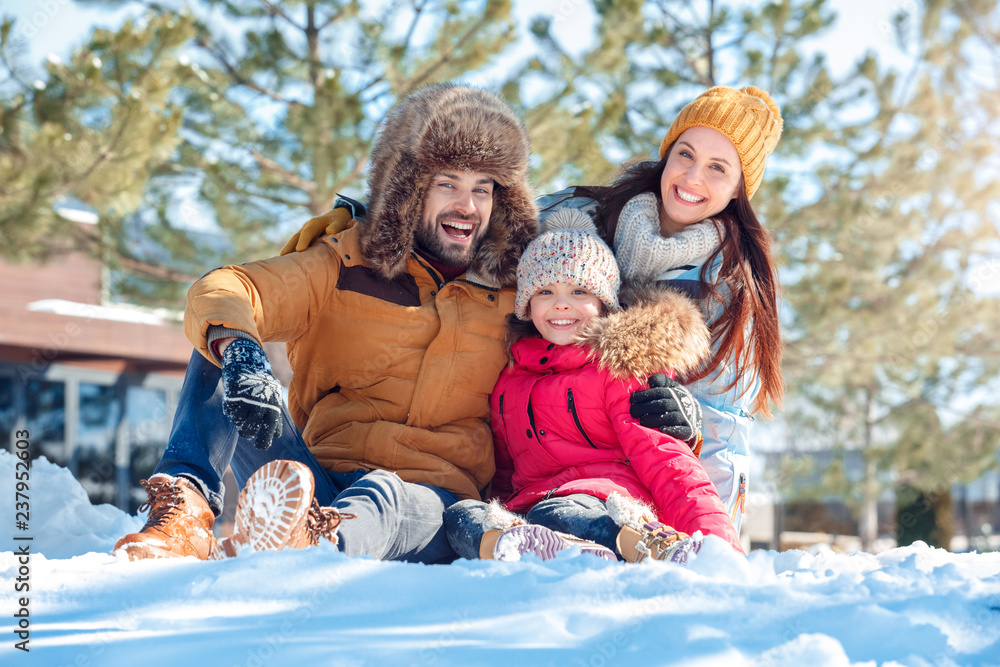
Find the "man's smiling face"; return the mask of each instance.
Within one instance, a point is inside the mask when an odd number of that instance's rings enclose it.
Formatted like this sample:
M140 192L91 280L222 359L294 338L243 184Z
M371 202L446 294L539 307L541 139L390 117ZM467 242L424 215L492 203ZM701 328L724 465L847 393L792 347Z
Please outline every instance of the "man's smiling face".
M415 234L416 247L431 258L449 266L466 267L471 263L487 231L493 204L494 180L484 173L456 170L448 170L436 173L432 179L425 198L421 223Z

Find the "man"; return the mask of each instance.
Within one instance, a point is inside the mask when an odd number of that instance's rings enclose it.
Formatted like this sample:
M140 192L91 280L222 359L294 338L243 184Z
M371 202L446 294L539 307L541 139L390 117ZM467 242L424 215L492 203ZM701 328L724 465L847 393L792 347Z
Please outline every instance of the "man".
M185 331L198 351L189 367L168 446L153 476L147 482L149 518L141 532L123 537L114 548L132 559L192 555L203 559L219 551L210 530L222 509L222 474L230 463L241 487L259 467L279 459L297 461L312 470L315 500L333 510L310 509L309 530L336 522L337 514L354 517L340 524L335 540L343 553L431 563L454 559L442 529L442 510L459 499L480 497L494 473L488 397L506 360L503 345L504 318L513 310L516 265L523 249L536 233L537 212L527 177L529 148L525 129L509 105L490 92L442 83L424 88L404 99L386 120L371 153L367 215L354 226L297 253L211 272L192 286L185 315ZM286 341L293 377L288 394L289 416L260 344L267 341Z

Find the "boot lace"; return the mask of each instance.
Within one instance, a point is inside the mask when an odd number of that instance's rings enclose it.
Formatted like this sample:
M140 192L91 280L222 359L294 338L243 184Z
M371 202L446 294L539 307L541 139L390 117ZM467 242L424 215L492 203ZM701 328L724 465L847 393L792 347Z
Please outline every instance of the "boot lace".
M640 562L646 558L651 557L661 560L665 559L673 545L690 536L658 523L648 523L643 526L643 537L636 545L636 550L639 555L636 562Z
M143 529L162 526L179 510L183 502L182 491L177 485L163 479L152 480L140 480L141 486L147 491L148 500L139 506L138 512L149 511L149 516Z
M342 513L333 508L325 508L320 506L317 500L313 498L307 518L307 528L311 547L319 544L321 538L325 538L335 544L339 541L335 533L342 520L356 518L356 514Z

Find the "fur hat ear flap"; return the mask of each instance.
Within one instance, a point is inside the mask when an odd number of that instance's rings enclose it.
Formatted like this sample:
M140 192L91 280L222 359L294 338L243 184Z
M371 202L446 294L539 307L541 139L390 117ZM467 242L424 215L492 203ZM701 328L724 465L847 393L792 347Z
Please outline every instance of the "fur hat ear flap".
M371 198L368 215L368 219L373 222L364 226L365 233L359 235L359 244L366 260L382 275L388 279L394 278L404 270L412 247L415 231L420 223L423 200L427 190L426 183L421 187L420 182L430 179L430 175L421 176L425 169L404 154L399 155L391 172L381 175L381 196Z
M537 230L537 208L534 198L522 187L509 188L497 185L494 190L494 200L487 237L476 256L468 274L469 279L489 287L500 288L516 288L518 264L524 249L535 238Z

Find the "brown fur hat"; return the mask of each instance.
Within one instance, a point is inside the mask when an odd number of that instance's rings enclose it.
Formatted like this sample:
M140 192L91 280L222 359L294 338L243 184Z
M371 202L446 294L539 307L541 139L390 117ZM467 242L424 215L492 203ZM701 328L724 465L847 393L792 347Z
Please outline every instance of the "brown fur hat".
M522 123L508 103L486 90L450 84L434 84L420 89L405 98L388 115L374 143L369 166L369 208L367 220L359 231L360 246L368 262L387 279L403 272L422 216L424 200L433 175L446 167L485 173L494 179L493 207L486 236L466 275L469 279L494 288L515 286L518 261L524 248L537 234L537 209L528 179L529 141Z

